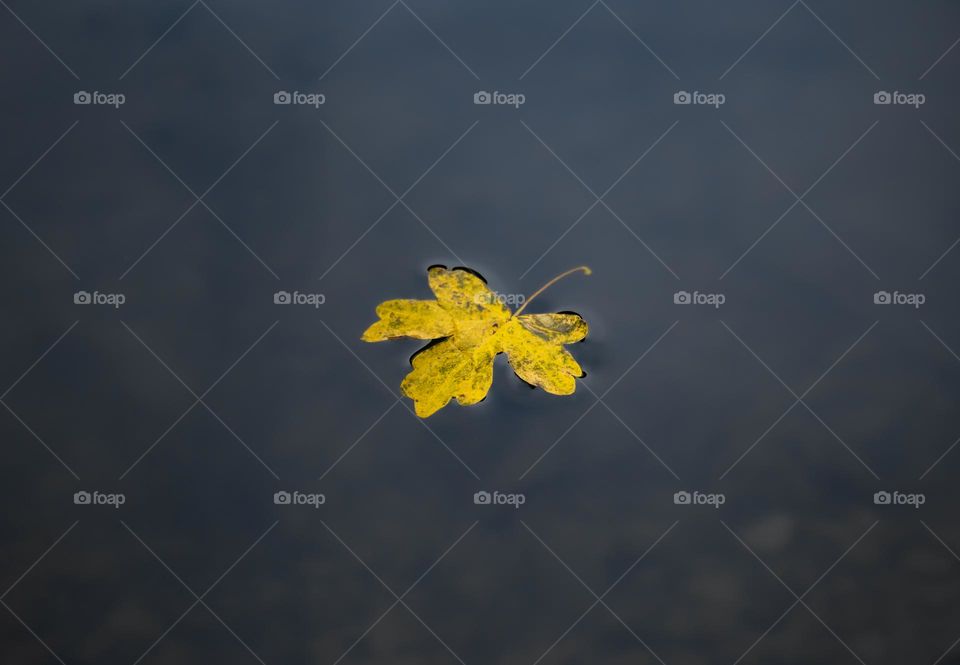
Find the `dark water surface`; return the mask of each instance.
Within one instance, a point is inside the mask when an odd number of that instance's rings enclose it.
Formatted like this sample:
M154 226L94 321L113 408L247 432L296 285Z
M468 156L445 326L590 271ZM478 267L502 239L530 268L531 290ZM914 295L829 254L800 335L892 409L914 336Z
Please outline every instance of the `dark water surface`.
M505 2L224 2L7 2L0 11L2 86L0 357L0 434L4 443L0 548L2 661L10 663L381 663L944 664L960 662L960 533L956 518L960 464L960 319L958 309L960 181L959 6L951 2ZM471 266L503 294L528 294L557 273L585 263L595 272L556 284L530 311L576 310L590 322L590 337L570 349L588 372L574 396L561 398L526 388L499 357L491 394L477 407L449 406L425 422L412 415L397 389L420 342L362 343L378 302L394 297L429 297L424 269L434 263ZM277 91L325 94L323 106L273 104ZM477 91L523 94L521 107L473 104ZM478 490L525 496L522 507L474 504ZM321 306L273 304L277 291L324 295ZM72 103L78 91L125 95L122 106ZM721 106L673 103L679 91L724 94ZM720 307L674 304L679 291L724 296ZM925 95L922 106L873 103L880 91ZM77 291L124 296L122 306L74 304ZM325 496L321 506L275 504L279 491ZM120 506L75 504L78 491L123 496ZM874 304L880 292L923 296L922 306ZM720 507L674 503L682 490L724 501ZM875 504L881 490L920 502L920 506Z

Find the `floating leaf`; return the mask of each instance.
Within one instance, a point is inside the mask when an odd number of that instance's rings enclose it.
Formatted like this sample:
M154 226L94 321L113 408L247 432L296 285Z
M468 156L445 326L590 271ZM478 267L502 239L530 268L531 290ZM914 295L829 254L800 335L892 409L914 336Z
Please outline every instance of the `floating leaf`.
M462 405L476 404L485 398L492 384L494 357L505 352L516 374L527 383L559 396L575 392L575 378L585 375L580 366L563 346L584 340L588 331L587 323L577 313L521 314L528 304L545 289L566 275L579 271L590 274L588 267L576 268L556 277L535 293L515 313L510 310L478 274L468 269L434 266L428 269L428 282L437 300L391 300L381 303L376 310L379 319L362 334L363 341L377 342L400 337L434 340L411 358L412 370L400 384L403 394L414 400L415 413L422 418L429 417L454 398Z

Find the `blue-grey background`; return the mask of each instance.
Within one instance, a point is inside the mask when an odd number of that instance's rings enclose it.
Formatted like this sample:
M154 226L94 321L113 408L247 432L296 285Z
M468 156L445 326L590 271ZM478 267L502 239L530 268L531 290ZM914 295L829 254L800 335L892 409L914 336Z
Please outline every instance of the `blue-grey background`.
M960 176L958 105L960 6L955 2L504 1L47 2L5 0L0 11L0 180L2 467L0 638L9 663L665 663L960 663L960 528L956 523L960 383L959 250ZM428 296L424 270L433 263L469 265L502 293L529 293L561 270L588 263L594 276L568 278L539 299L533 311L578 310L592 326L589 339L571 349L588 373L573 397L560 398L527 389L499 358L489 399L472 409L451 405L421 424L395 395L418 342L361 343L380 300ZM524 492L523 508L473 505L474 491ZM325 493L321 509L273 504L277 490ZM473 105L478 90L524 93L522 108ZM274 105L278 90L325 93L321 108ZM674 505L677 490L725 494L723 508ZM73 105L79 90L124 93L121 108ZM925 93L921 108L874 105L879 90ZM678 90L724 93L721 108L674 105ZM321 308L274 305L277 290L325 294ZM925 294L922 308L874 305L878 290ZM922 508L874 505L878 490L925 494ZM674 305L677 290L725 294L720 308ZM122 508L73 504L77 490L125 494ZM120 309L72 303L78 290L126 295Z

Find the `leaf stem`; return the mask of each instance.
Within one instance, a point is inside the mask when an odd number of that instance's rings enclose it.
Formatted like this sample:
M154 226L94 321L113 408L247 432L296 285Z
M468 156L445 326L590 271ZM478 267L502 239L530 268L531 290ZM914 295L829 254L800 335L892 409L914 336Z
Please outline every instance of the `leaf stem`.
M591 275L592 273L591 269L587 266L580 266L566 271L556 276L541 287L528 298L524 302L521 306L512 316L518 316L534 299L548 288L565 277L577 272L582 272L586 275Z

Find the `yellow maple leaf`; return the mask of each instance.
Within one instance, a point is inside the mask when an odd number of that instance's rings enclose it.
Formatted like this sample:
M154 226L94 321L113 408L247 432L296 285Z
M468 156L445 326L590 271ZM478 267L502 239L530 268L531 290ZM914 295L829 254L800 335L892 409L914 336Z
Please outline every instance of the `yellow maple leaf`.
M412 370L401 383L402 393L413 400L416 414L422 418L429 417L454 398L462 405L476 404L485 398L492 384L494 358L504 352L516 374L527 383L559 396L575 392L575 378L585 376L582 368L563 346L583 340L588 332L587 324L580 315L573 313L520 314L534 298L561 278L578 271L590 275L590 269L584 266L570 270L556 277L526 300L516 312L512 312L476 273L465 268L448 269L442 265L428 268L428 283L437 300L388 299L377 307L378 320L363 333L363 341L377 342L400 337L434 340L411 358Z

